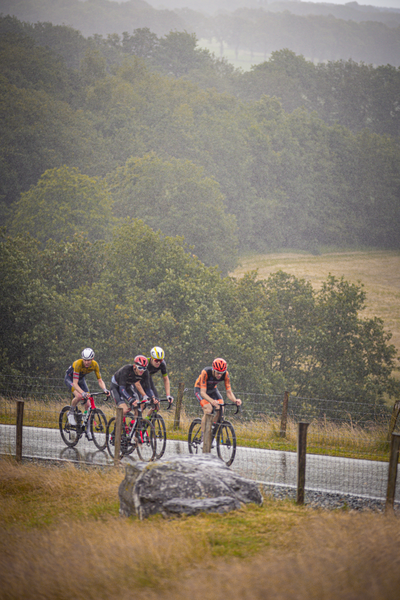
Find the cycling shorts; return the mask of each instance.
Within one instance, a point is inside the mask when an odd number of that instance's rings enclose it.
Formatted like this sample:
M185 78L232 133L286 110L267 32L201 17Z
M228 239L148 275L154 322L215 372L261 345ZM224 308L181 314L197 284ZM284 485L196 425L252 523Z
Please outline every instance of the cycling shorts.
M68 388L71 393L75 392L74 391L73 383L73 379L69 377L66 374L64 381ZM79 381L79 385L80 387L83 391L88 393L89 391L87 384L84 378Z
M212 399L217 400L218 404L222 404L224 403L223 398L218 389L216 387L214 390L209 393L207 393ZM202 407L209 403L207 399L202 398L201 393L201 388L199 387L195 387L194 389L194 393L201 406Z
M127 398L120 394L120 389L118 385L114 383L111 383L110 391L112 396L113 397L117 407L123 404L129 405L132 404L128 402ZM126 391L130 394L132 398L131 403L139 399L139 395L137 391L131 385L127 386Z

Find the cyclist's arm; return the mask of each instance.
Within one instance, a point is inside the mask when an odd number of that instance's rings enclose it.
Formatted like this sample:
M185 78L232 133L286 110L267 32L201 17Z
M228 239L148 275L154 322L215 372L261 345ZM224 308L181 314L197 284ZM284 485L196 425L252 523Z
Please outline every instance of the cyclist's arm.
M242 403L242 401L241 400L236 398L232 390L228 390L230 391L227 391L227 398L232 402L238 404L236 405L241 405Z
M134 385L142 397L146 397L150 395L146 393L142 386L140 382L135 382ZM154 393L152 393L152 396L154 396Z
M163 376L164 382L165 391L167 396L170 396L170 381L168 375L164 375L166 376Z
M98 384L101 389L105 392L109 392L108 391L103 380L101 379L102 378L98 379Z
M200 393L203 399L207 400L210 404L217 408L220 406L220 405L217 400L215 400L209 396L204 388L200 388Z

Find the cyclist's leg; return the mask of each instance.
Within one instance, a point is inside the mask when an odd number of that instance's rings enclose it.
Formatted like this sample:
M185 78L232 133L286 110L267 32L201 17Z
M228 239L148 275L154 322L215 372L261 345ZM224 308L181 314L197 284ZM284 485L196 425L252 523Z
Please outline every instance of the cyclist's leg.
M129 411L131 406L128 405L123 397L122 398L119 391L119 387L117 384L111 383L110 391L113 398L117 407L119 407L123 409L123 413L124 417Z
M68 420L71 425L76 425L75 412L78 402L83 399L82 395L78 391L74 389L73 385L73 381L71 377L66 376L64 380L71 394L71 399L70 408L68 416ZM83 378L79 383L82 390L89 392L86 382Z
M200 388L196 387L198 388L194 388L196 397L200 404L203 410L203 415L201 427L202 433L203 437L206 415L211 414L213 410L213 405L209 402L207 400L203 399L200 392ZM212 399L217 400L220 404L224 403L222 397L217 388L208 394ZM219 421L221 411L216 411L215 414L214 422Z

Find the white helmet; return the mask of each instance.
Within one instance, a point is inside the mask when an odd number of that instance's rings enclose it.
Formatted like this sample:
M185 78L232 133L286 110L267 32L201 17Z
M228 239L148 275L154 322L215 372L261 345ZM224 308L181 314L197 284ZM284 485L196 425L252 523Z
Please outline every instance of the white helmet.
M152 358L158 360L163 360L165 355L164 350L160 347L156 346L152 348L150 352Z
M93 350L90 348L86 348L82 351L81 356L83 360L90 360L94 359L95 354Z

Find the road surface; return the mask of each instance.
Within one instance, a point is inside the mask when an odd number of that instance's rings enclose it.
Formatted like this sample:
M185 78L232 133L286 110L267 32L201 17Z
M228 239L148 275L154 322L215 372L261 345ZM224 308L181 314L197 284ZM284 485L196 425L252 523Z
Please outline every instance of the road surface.
M370 498L385 499L387 486L388 464L384 462L353 459L307 454L306 461L306 489L324 492L348 494ZM98 465L112 465L113 461L106 450L102 452L97 450L93 443L82 437L75 448L66 448L58 430L29 427L23 427L23 457L83 462ZM282 486L296 487L297 479L297 453L290 452L238 447L235 460L231 468L243 476L260 482ZM0 425L0 454L15 454L15 426L7 425ZM165 457L177 454L188 454L187 443L168 439ZM128 464L138 459L135 453L129 457L124 457L123 464ZM400 499L400 475L397 480L396 499Z

